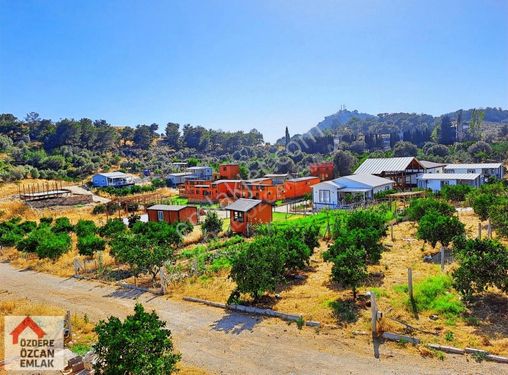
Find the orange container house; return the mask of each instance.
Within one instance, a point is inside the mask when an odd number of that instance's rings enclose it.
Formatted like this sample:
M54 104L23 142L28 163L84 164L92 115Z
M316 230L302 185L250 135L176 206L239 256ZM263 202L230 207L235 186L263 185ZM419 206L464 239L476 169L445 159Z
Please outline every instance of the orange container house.
M255 199L259 199L265 202L272 203L280 199L284 199L284 189L282 185L277 185L257 183L247 183L242 185L242 188L240 196L243 198Z
M311 194L312 190L312 186L320 182L319 177L309 176L307 177L303 177L291 179L286 181L284 185L284 191L285 199L294 199L303 197L307 194Z
M170 224L174 224L180 222L189 222L195 225L198 223L198 215L197 208L193 206L181 205L164 205L155 205L147 208L148 220L155 222L160 221L164 221Z
M217 191L212 184L195 184L197 185L190 186L186 192L186 197L190 203L215 203L217 199Z
M225 207L225 210L229 211L230 215L230 222L231 230L235 233L240 233L246 235L250 235L253 225L270 223L272 220L272 206L260 200L254 199L248 199L240 198L231 204Z
M226 179L231 180L240 178L240 166L237 164L221 164L219 167L219 178L222 179Z
M216 190L216 199L220 200L229 197L235 196L235 192L240 191L242 182L241 180L219 180L212 183L212 187Z
M334 179L334 166L333 162L324 162L322 163L318 163L310 164L309 167L310 172L311 176L319 177L320 181L325 181Z

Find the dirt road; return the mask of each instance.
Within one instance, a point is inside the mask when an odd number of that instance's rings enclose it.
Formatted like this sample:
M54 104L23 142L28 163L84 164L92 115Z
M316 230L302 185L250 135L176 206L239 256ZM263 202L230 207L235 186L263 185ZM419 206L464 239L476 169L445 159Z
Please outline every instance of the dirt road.
M124 316L131 312L136 301L142 302L146 308L156 310L160 317L166 320L175 338L176 347L181 351L185 362L218 374L439 374L495 374L508 373L508 365L467 362L464 357L447 355L445 360L425 359L393 346L384 345L380 346L381 358L376 360L373 356L373 348L366 337L351 339L337 332L316 331L307 327L300 331L293 325L289 326L281 321L263 320L245 315L225 312L221 310L195 304L169 300L146 293L117 288L99 283L60 278L52 275L17 270L5 263L0 263L0 298L12 299L25 297L34 301L63 307L79 314L86 314L94 320L103 319L111 315Z

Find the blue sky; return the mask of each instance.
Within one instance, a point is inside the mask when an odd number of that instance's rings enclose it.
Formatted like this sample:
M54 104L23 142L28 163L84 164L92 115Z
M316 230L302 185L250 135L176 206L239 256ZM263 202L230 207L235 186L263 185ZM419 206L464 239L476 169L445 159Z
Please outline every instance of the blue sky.
M232 130L258 128L270 142L283 135L286 124L292 134L308 130L324 117L337 111L341 105L373 114L398 111L437 114L463 108L492 106L508 108L508 0L456 1L367 0L363 1L290 0L222 1L193 0L177 1L112 1L0 0L0 110L22 117L32 110L47 118L102 118L115 125L132 125L157 122L163 128L168 121Z

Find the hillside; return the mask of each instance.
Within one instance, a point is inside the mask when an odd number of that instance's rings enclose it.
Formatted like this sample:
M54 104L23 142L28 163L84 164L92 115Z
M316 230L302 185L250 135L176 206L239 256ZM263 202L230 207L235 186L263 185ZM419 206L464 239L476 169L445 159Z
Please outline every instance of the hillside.
M376 117L376 116L370 114L358 112L357 110L351 111L343 109L334 114L327 116L306 134L319 135L329 130L333 131L341 126L346 124L353 119L364 120Z

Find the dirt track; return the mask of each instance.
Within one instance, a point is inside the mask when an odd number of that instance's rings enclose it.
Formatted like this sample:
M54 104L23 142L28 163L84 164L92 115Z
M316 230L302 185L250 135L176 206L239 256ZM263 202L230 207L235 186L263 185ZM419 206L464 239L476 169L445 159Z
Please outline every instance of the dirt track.
M282 322L273 320L265 321L245 315L225 312L221 310L184 302L168 300L151 294L117 288L99 283L60 278L52 275L17 270L5 263L0 263L0 298L12 299L25 297L33 301L60 306L80 315L85 313L94 320L103 319L111 315L124 316L131 312L136 299L148 308L156 310L160 317L166 320L175 337L175 345L182 353L185 362L218 374L429 374L508 374L508 365L467 362L464 357L447 355L444 361L419 357L404 350L385 345L380 346L381 359L373 358L373 348L366 338L351 339L339 333L322 331L318 334L314 329L306 328L299 332L294 325L289 326Z

